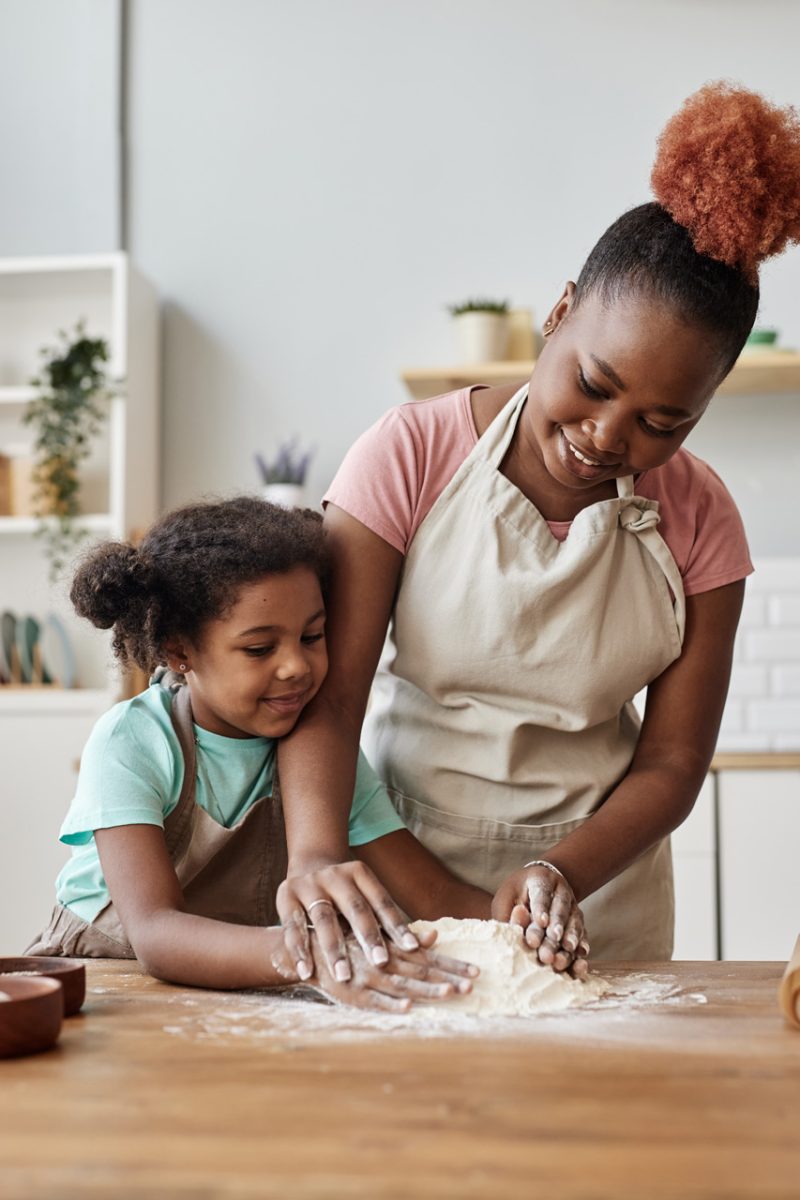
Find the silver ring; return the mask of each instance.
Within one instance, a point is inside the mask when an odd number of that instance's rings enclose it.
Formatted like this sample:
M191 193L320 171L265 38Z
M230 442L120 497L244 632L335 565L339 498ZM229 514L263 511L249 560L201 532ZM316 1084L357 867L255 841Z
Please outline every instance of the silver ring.
M306 907L307 914L310 914L313 908L319 905L327 904L334 908L333 903L331 900L325 898L315 899L311 904Z

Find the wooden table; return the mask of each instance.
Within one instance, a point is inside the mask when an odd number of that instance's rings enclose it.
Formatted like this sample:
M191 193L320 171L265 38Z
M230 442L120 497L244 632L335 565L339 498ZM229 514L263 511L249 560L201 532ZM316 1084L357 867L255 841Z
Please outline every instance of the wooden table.
M368 1031L339 1037L295 1018L300 1010L291 1000L199 991L161 984L141 974L134 963L91 963L84 1013L66 1022L58 1048L40 1056L0 1063L0 1195L6 1200L256 1197L362 1200L459 1197L642 1200L757 1197L762 1200L800 1196L800 1033L785 1027L775 1006L779 964L686 963L637 968L679 991L661 1006L571 1011L523 1023L520 1032L451 1038ZM278 1002L296 1024L267 1015ZM604 965L601 973L616 981L627 973Z

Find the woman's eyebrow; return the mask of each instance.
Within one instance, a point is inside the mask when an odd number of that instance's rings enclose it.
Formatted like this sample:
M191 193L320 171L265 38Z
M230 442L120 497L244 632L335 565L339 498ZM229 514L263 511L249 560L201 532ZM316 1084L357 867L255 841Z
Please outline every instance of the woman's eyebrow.
M604 375L611 380L618 389L622 391L627 391L626 386L613 369L606 361L591 353L590 358Z

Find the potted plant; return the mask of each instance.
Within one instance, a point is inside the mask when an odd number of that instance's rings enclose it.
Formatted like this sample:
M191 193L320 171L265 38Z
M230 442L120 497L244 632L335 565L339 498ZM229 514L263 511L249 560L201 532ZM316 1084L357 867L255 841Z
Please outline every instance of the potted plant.
M509 304L507 300L499 301L482 298L474 298L448 307L455 320L461 360L466 363L484 363L502 360L505 356L509 331L508 322Z
M106 417L106 402L117 388L109 382L106 366L110 354L105 339L87 337L84 322L78 322L72 337L64 331L60 331L61 346L45 348L40 352L43 360L39 375L31 381L38 394L29 403L22 421L35 429L33 478L35 511L40 520L52 581L57 578L71 551L86 531L76 522L80 515L80 465L89 456L92 441Z
M313 456L313 450L303 451L298 445L298 439L294 438L281 444L274 458L270 460L264 458L260 453L256 453L255 460L261 477L263 497L273 503L286 507L306 507L305 484L309 465Z

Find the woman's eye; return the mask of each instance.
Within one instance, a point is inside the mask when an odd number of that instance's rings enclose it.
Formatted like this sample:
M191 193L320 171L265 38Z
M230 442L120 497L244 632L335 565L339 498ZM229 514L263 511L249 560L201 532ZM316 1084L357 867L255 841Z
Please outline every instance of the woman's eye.
M306 635L302 638L303 643L309 645L318 642L324 638L324 632L318 632L318 633Z
M586 378L581 367L578 367L578 378L579 386L584 393L589 397L595 399L607 399L606 394L593 387Z
M642 427L649 435L657 437L670 437L677 431L674 429L665 430L651 425L642 418L641 425Z

